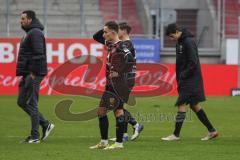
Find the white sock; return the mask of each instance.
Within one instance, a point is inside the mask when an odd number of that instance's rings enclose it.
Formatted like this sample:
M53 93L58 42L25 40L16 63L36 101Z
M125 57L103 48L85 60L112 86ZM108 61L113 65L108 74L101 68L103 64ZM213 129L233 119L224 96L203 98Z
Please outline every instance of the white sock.
M105 144L106 146L108 144L108 140L104 140L102 138L100 142Z
M140 125L139 124L138 122L135 126L134 124L134 128L136 128Z
M127 137L128 135L128 133L124 133L123 137Z

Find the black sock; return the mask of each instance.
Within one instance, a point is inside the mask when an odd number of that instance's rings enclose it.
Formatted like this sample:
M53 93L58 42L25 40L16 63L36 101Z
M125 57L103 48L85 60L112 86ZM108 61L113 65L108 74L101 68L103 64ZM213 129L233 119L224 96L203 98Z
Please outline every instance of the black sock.
M99 116L99 126L101 135L101 139L106 140L108 139L108 129L109 125L108 118L105 114L105 116Z
M175 128L174 133L175 136L179 137L182 126L183 123L186 116L186 112L178 112L176 116Z
M127 110L124 109L124 118L125 116L124 121L125 119L124 126L124 133L127 133L128 129L129 113L130 114Z
M137 122L132 116L129 111L128 111L125 109L124 108L124 113L125 117L129 124L132 124L130 125L134 126L138 123Z
M127 133L128 131L128 122L124 122L124 133Z
M124 117L122 114L120 117L116 117L116 139L117 137L116 142L121 143L122 143L123 139L124 125Z
M213 132L216 131L208 119L206 114L205 113L203 109L200 109L196 114L199 120L205 125L209 132Z

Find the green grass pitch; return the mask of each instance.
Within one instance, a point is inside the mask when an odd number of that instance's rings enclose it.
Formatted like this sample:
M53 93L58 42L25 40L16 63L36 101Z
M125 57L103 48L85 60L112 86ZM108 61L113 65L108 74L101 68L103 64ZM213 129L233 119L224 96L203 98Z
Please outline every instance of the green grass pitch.
M78 122L80 121L71 122L60 120L56 115L54 111L56 104L63 99L73 99L74 103L70 110L74 113L82 112L98 105L99 99L95 99L83 97L65 96L41 96L40 99L39 109L49 120L55 124L55 129L46 141L39 144L20 144L19 141L29 135L30 127L30 118L16 105L16 96L0 96L0 160L94 160L154 160L158 159L167 160L177 160L182 159L187 160L191 160L195 159L200 160L210 160L214 159L223 160L235 160L239 159L240 153L240 97L208 97L206 102L202 103L203 108L204 108L209 118L220 133L219 138L211 141L203 142L199 139L206 135L207 131L203 125L198 121L194 113L188 111L188 116L187 120L184 124L181 134L181 140L176 142L164 142L159 139L171 133L174 125L173 117L176 111L175 105L176 97L137 98L137 104L133 107L127 107L131 113L135 115L139 121L144 124L144 130L139 138L133 142L129 141L124 144L124 149L111 151L97 150L90 150L89 146L93 145L99 142L99 131L97 118L86 122ZM115 137L115 121L112 113L109 113L109 123L110 121L109 134L110 137ZM132 128L129 127L129 135L132 135Z

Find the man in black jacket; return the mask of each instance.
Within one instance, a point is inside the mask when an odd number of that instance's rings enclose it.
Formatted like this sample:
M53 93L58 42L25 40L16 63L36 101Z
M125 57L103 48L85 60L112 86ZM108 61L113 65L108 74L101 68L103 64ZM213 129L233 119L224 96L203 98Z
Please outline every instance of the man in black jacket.
M43 32L44 27L43 26L36 17L35 12L30 10L22 12L20 21L22 29L27 33L22 39L20 46L18 57L16 72L16 76L23 76L19 84L19 92L17 104L31 117L31 134L22 142L31 143L40 143L38 129L40 124L42 128L42 140L45 140L54 127L54 125L48 122L38 110L38 100L39 94L40 84L45 75L47 75L47 64L46 49L45 38Z
M174 133L167 137L162 138L162 140L171 141L175 140L179 140L180 132L182 125L186 115L186 105L190 104L190 107L196 114L199 119L208 130L208 135L200 140L209 140L217 137L218 133L212 125L208 119L204 111L200 106L199 102L205 101L205 97L204 93L203 82L200 65L197 46L193 39L193 35L186 29L180 29L174 22L173 24L169 24L166 31L166 35L172 39L172 40L177 41L176 46L176 77L178 89L179 96L175 105L178 107L178 112L176 116L176 120Z

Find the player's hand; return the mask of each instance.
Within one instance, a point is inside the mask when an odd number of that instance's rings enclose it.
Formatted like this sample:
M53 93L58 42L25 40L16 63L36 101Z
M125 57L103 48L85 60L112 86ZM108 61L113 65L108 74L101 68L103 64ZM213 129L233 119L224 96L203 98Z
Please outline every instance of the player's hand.
M114 78L119 76L118 73L119 72L111 71L109 76L110 78Z

